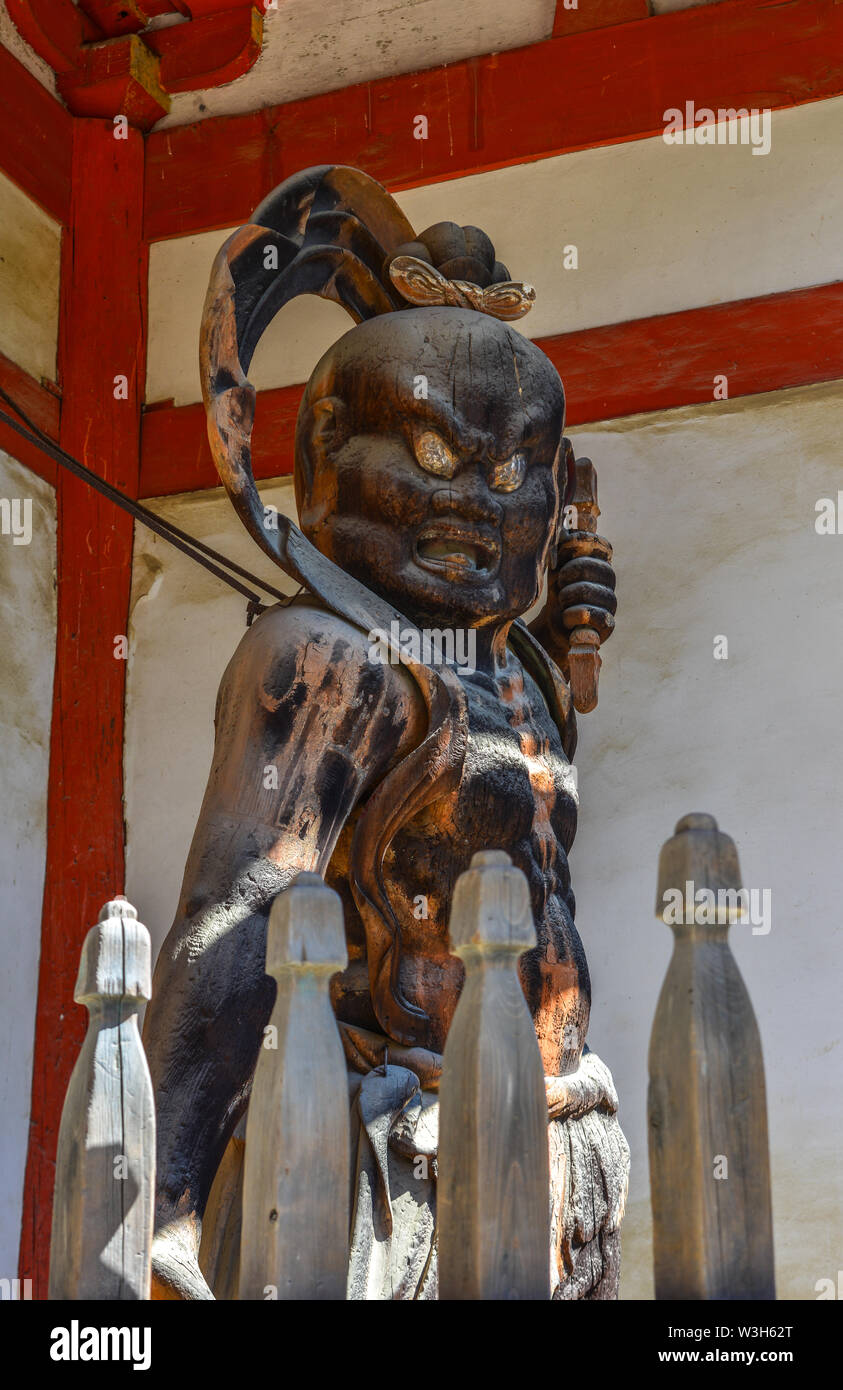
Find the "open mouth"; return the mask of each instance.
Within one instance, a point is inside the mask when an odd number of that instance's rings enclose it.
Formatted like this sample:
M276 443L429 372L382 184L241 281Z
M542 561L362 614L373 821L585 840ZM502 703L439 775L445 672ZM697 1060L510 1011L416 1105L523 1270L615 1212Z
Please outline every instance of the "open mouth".
M421 532L416 541L416 559L421 566L436 572L449 572L455 577L469 576L479 578L488 578L497 568L500 556L500 545L497 540L479 533L475 530L455 525L440 523Z

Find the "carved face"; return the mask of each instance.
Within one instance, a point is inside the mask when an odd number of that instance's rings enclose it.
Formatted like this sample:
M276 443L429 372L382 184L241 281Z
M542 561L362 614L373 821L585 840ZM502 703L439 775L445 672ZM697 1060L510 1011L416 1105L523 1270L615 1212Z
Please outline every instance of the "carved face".
M560 509L559 450L564 419L564 395L558 374L542 351L504 323L474 311L447 307L409 310L369 320L343 337L324 357L311 378L300 413L297 434L296 492L303 531L324 554L418 622L481 625L521 615L537 598Z

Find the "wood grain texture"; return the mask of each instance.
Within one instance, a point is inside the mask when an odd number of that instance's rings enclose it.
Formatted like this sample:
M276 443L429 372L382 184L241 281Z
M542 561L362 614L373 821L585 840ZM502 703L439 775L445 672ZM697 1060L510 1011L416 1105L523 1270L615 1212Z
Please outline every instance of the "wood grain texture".
M663 133L664 111L693 94L710 107L781 108L837 95L843 90L843 69L828 58L840 49L843 17L833 0L798 0L777 7L764 0L725 0L721 3L555 38L519 49L359 85L243 115L207 119L196 124L153 133L147 141L145 235L149 241L244 223L270 186L305 166L325 161L361 168L394 191L577 150ZM413 140L413 119L420 111L428 116L429 139Z
M656 1009L649 1052L648 1122L656 1297L663 1300L775 1299L773 1245L765 1082L760 1036L750 999L727 940L728 923L702 924L687 920L674 926L674 949ZM697 814L683 818L661 853L657 913L661 913L664 889L677 888L684 898L686 883L714 890L741 886L735 844L718 830L713 817Z
M456 883L451 916L451 944L466 966L466 979L445 1046L440 1094L439 1184L439 1295L442 1300L549 1299L549 1170L545 1082L535 1031L518 978L518 956L536 942L526 879L503 852L491 851L474 855L471 867Z
M265 1041L258 1059L249 1107L244 1174L239 1299L345 1300L347 1274L349 1214L349 1116L345 1058L328 993L330 977L347 963L341 898L316 874L302 874L276 898L270 913L267 942L267 972L277 980L277 995Z
M155 1118L151 1081L138 1029L138 1008L151 994L150 938L134 909L123 897L106 904L84 942L74 999L89 1010L88 1030L67 1090L58 1143L50 1265L49 1298L55 1300L90 1299L119 1301L148 1299L155 1182Z

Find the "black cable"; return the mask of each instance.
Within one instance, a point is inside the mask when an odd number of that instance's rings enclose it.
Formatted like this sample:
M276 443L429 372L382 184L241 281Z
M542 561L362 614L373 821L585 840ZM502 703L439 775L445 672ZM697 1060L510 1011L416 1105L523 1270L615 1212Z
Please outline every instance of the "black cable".
M128 496L90 470L52 440L1 387L0 396L21 419L23 425L0 409L0 420L19 435L129 514L201 565L249 600L248 622L264 608L258 596L236 581L231 575L238 574L285 604L290 603L290 597L197 539ZM224 565L233 574L223 572L218 565Z
M94 473L59 446L35 424L4 390L0 387L0 398L4 399L39 439L30 441L102 494L162 535L176 537L183 542L224 565L229 569L256 584L266 592L282 600L288 597L237 564L197 539L184 532L173 523L157 515ZM18 424L0 411L0 418L27 439L27 436Z

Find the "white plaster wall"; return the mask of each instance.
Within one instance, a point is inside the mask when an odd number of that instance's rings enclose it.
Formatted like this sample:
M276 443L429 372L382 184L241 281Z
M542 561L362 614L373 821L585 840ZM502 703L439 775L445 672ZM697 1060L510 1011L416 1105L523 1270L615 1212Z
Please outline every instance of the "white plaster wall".
M843 275L839 229L843 207L843 182L830 176L843 145L843 97L772 113L771 152L758 157L748 145L666 145L661 137L606 146L406 191L396 198L417 230L444 219L487 229L513 276L535 284L537 303L518 327L537 337L834 281ZM150 329L146 399L173 399L179 404L201 399L197 347L200 319L212 260L228 234L223 231L155 243L151 248L149 280ZM259 390L304 381L326 347L352 322L339 307L308 296L286 307L260 341L250 375ZM563 247L578 247L578 269L563 270Z
M459 61L472 56L520 47L547 38L552 31L556 0L420 0L334 0L328 8L322 0L279 0L264 19L264 45L258 61L248 74L220 88L174 95L170 113L154 128L158 130L220 115L251 111L360 83Z
M32 500L32 536L29 544L14 545L11 535L0 535L0 850L0 1072L0 1277L16 1278L25 1165L29 1130L31 1082L46 842L46 806L49 764L49 747L56 627L55 574L55 496L53 488L0 450L0 497Z
M0 351L36 378L56 379L61 237L61 227L9 179L0 172Z
M814 527L816 499L837 496L843 383L639 416L574 432L576 446L598 464L603 529L615 546L620 605L617 629L604 653L600 709L580 720L580 828L572 858L579 922L595 987L590 1043L613 1068L633 1157L623 1272L623 1298L652 1298L645 1111L648 1035L672 943L671 931L653 918L658 851L683 813L706 809L737 842L746 885L772 890L772 931L766 936L733 926L733 948L754 1002L765 1050L780 1298L812 1298L820 1277L836 1277L843 1210L839 975L843 930L838 904L843 812L839 791L840 693L843 677L843 537L819 537ZM211 726L217 683L242 631L244 605L158 539L138 534L128 679L127 762L128 890L158 945L170 923L211 756ZM159 509L205 540L269 574L219 492L164 500ZM266 487L266 499L293 515L291 484ZM729 660L714 661L714 637L729 637Z
M646 1062L649 1031L672 943L671 931L653 918L657 856L679 817L690 810L710 811L737 841L746 884L773 890L773 926L767 937L736 925L731 940L758 1015L767 1066L779 1294L809 1300L819 1278L837 1276L841 1222L841 1112L839 848L843 832L839 787L840 693L843 674L843 537L815 534L815 500L838 495L843 383L606 422L574 433L575 445L598 464L603 529L615 545L620 603L617 631L605 649L599 710L580 719L580 828L571 859L581 928L595 989L590 1043L613 1068L632 1154L632 1180L625 1234L623 1297L652 1298L646 1139ZM174 915L184 863L210 762L216 684L243 630L243 603L154 537L137 536L126 743L128 892L159 944ZM159 508L181 525L247 563L262 564L219 492L165 500ZM289 483L265 488L266 501L292 508ZM729 637L728 661L713 660L713 638Z
M840 695L843 673L843 536L816 535L815 500L837 496L843 388L840 383L627 419L574 432L575 444L598 465L603 529L615 545L619 600L618 627L605 651L599 710L580 720L580 829L571 860L581 929L595 989L590 1043L613 1068L634 1160L625 1234L623 1296L652 1297L646 1143L646 1059L650 1025L672 946L671 930L654 919L658 851L680 816L695 809L710 812L737 842L745 884L772 891L772 930L765 936L736 925L729 935L758 1017L766 1062L779 1297L811 1300L818 1279L837 1276L843 1220L840 965L843 943L839 883L843 812L840 790ZM713 639L728 636L729 660L713 660Z

